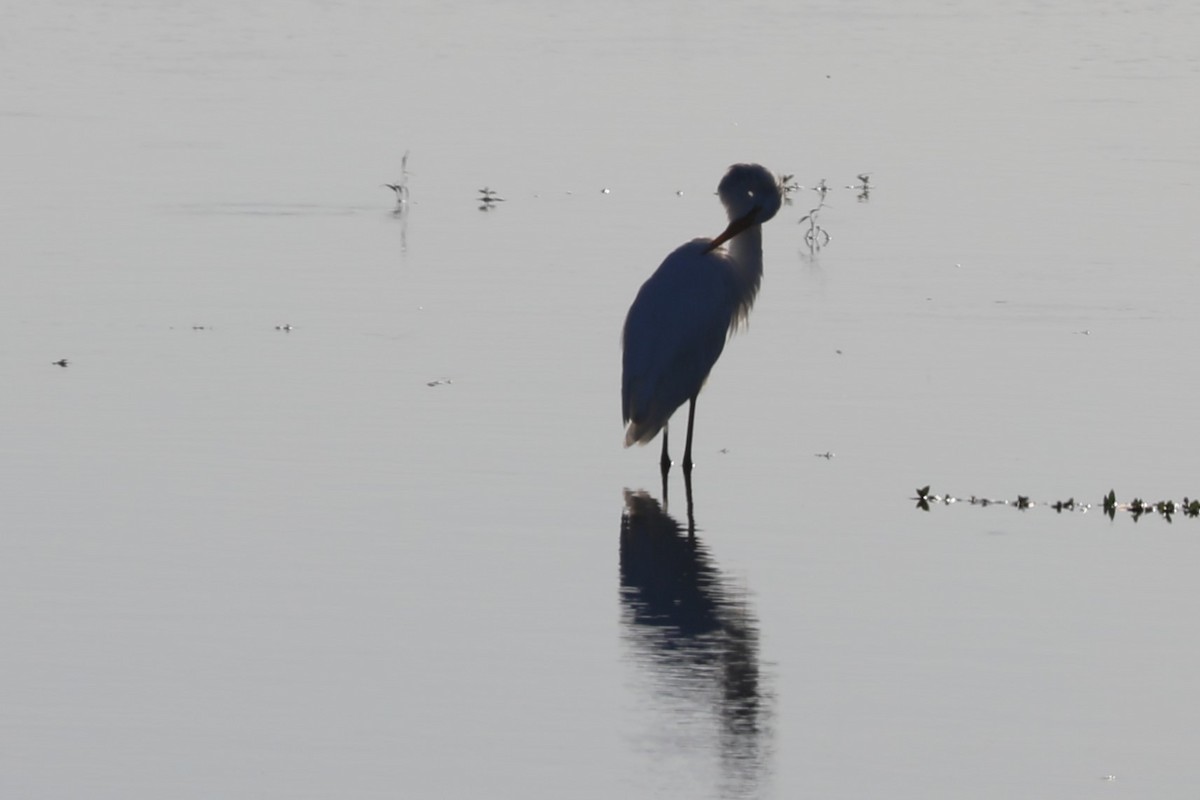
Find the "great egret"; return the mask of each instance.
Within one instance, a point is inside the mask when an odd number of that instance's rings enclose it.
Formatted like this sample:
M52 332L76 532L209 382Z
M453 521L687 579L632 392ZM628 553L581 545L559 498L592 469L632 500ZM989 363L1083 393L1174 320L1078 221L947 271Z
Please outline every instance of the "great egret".
M776 176L759 164L734 164L719 183L718 194L728 214L729 226L714 239L697 238L674 250L642 286L628 312L623 331L622 411L627 427L624 446L648 443L662 430L663 445L660 463L664 479L671 465L668 449L667 423L672 415L685 401L689 401L688 424L683 463L685 476L692 471L691 451L696 398L723 349L728 336L746 321L760 285L763 270L761 225L776 215L782 205L783 191Z

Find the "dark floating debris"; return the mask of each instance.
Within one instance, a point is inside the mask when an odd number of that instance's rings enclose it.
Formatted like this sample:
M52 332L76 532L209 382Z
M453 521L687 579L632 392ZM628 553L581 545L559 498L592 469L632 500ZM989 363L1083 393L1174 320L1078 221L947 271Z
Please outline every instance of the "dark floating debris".
M452 380L448 378L441 378L425 383L429 387L436 387L442 385L448 385L452 384Z
M50 363L54 365L64 368L68 366L69 363L67 358L63 358L58 360Z
M1018 495L1015 500L980 497L972 495L968 498L960 498L947 494L943 495L931 494L930 485L915 489L917 495L911 499L915 501L917 509L927 511L934 505L949 505L960 502L981 506L1000 505L1010 506L1023 511L1038 506L1043 506L1053 509L1056 513L1071 512L1087 513L1094 504L1077 502L1074 497L1049 503L1033 501L1028 496ZM1119 511L1128 513L1136 523L1144 515L1156 514L1171 523L1175 514L1180 514L1192 518L1200 518L1200 499L1190 499L1185 496L1182 501L1166 500L1152 502L1136 497L1128 502L1119 502L1114 489L1110 490L1101 500L1102 511L1111 521Z
M281 324L273 326L276 331L290 332L295 328L290 324Z
M831 451L827 451L823 453L815 453L814 456L819 458L823 458L827 460L831 460L835 457L835 453Z

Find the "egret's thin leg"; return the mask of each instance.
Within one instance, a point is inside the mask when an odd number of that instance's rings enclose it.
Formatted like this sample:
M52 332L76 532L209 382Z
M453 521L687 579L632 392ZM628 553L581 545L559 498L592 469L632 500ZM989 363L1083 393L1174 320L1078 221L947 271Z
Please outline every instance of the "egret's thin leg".
M672 463L668 452L668 429L665 425L662 430L662 452L660 460L660 466L664 479L669 471Z
M668 452L668 431L665 425L662 432L663 442L662 456L660 460L662 489L662 500L664 511L669 509L668 488L668 475L671 465L671 461Z
M683 460L683 468L685 475L690 475L693 464L691 456L692 448L692 439L696 398L694 395L690 400L689 404L688 423L685 450Z

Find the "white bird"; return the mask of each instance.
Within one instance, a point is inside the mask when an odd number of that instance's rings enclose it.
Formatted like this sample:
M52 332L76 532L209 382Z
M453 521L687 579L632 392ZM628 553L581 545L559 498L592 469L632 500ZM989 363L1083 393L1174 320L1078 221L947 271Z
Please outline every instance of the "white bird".
M783 191L776 176L759 164L734 164L719 183L718 194L728 214L729 226L714 239L698 238L683 245L670 254L642 286L628 312L623 331L622 411L627 427L624 446L648 443L662 430L663 445L660 463L664 479L669 468L667 421L684 402L689 401L688 424L683 466L686 477L692 470L691 450L696 398L723 349L728 336L746 322L760 285L763 267L761 225L776 215L783 202Z

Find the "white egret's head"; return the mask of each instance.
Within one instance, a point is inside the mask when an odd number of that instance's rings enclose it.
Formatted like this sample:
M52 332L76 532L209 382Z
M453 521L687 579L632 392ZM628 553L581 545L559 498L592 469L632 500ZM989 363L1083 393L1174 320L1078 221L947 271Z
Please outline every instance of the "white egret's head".
M783 202L783 191L778 178L764 167L758 164L734 164L719 183L718 194L732 221L749 216L748 224L762 224L773 218L780 209Z
M713 250L750 228L764 223L774 217L781 207L783 200L783 189L778 177L759 164L734 164L719 183L718 194L726 209L729 220L729 226L709 244L708 249Z

